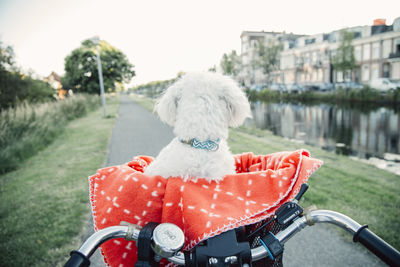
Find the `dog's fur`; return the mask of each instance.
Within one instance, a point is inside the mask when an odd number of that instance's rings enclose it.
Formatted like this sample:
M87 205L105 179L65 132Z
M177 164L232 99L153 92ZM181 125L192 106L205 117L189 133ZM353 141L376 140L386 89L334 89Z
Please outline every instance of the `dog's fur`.
M205 72L187 74L167 89L165 93L157 103L155 109L162 121L174 127L175 138L162 150L156 158L145 170L145 174L152 175L160 175L166 178L173 176L185 179L192 179L203 178L216 181L221 180L226 174L235 174L234 159L226 141L228 137L228 126L235 127L240 126L247 117L251 117L250 105L244 93L231 78L215 73ZM194 148L179 141L192 139L196 138L202 141L220 139L218 151L209 151Z

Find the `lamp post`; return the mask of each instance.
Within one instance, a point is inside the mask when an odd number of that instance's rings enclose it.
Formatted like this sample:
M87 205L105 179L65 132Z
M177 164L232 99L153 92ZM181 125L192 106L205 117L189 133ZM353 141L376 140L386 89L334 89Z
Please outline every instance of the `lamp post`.
M98 72L100 87L100 89L102 104L104 112L104 117L106 117L107 116L106 105L104 94L104 89L102 72L100 55L99 48L100 38L98 36L92 37L91 40L96 46L97 58Z

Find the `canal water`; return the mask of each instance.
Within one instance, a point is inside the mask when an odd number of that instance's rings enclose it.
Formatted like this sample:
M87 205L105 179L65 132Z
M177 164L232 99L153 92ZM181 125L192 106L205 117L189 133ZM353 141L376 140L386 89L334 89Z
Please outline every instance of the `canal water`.
M299 140L305 143L338 153L357 157L367 159L374 157L383 159L391 156L400 159L400 111L386 107L368 108L364 105L354 107L325 104L312 104L272 103L252 102L253 122L258 128L271 130L275 135L281 136L291 139Z

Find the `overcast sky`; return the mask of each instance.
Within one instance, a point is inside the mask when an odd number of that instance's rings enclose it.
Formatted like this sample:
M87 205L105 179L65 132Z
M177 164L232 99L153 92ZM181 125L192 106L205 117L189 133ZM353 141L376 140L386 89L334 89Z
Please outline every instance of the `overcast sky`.
M233 50L240 51L240 33L245 30L262 31L283 31L304 34L315 34L352 26L371 25L374 18L386 18L389 25L396 17L400 17L400 0L375 1L347 0L324 1L320 0L268 1L248 0L244 1L224 0L162 0L158 1L134 0L127 1L111 0L0 0L0 40L14 48L18 65L25 70L32 69L41 76L47 76L52 70L60 74L64 74L64 58L85 39L97 35L122 51L135 66L137 76L133 79L132 84L138 84L150 81L173 78L180 71L197 71L206 70L214 65L218 65L223 53Z

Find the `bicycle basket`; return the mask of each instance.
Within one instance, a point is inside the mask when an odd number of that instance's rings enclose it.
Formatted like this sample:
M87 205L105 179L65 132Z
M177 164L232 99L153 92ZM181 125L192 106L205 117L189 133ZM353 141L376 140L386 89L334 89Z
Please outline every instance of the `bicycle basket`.
M274 218L274 214L266 219L257 223L250 225L246 226L246 233L249 237L250 248L254 248L261 245L260 238L266 235L270 232L276 234L285 229L288 226L280 225ZM282 254L272 260L272 259L268 257L264 258L253 263L253 267L266 267L264 266L273 267L283 267L282 259L284 254ZM259 228L265 224L267 225L261 229Z

